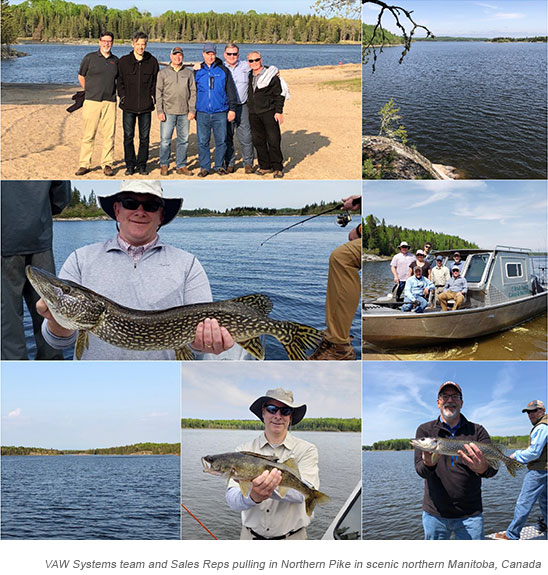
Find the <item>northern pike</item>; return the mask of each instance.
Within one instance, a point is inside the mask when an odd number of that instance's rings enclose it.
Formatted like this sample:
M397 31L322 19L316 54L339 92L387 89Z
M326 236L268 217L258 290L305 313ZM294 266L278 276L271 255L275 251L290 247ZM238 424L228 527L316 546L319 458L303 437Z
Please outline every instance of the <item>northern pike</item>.
M33 266L26 266L26 275L34 288L47 305L55 320L66 329L79 331L75 352L77 359L81 359L84 349L89 346L88 333L92 333L104 341L117 347L139 351L173 349L177 360L192 360L194 356L189 345L194 339L197 325L206 318L217 319L218 323L226 328L236 342L258 359L264 359L265 352L259 337L264 334L273 336L282 344L291 360L306 360L305 350L316 348L323 336L319 330L299 323L277 320L267 317L273 307L271 300L264 294L252 294L229 300L180 306L158 311L136 310L121 305L91 290L72 281L59 279L54 275Z
M269 456L252 452L243 451L209 455L201 458L204 472L219 476L224 476L228 479L232 478L238 481L240 489L246 498L252 490L252 481L266 470L277 469L282 473L282 480L277 489L279 494L283 498L289 489L295 489L304 495L306 512L310 516L316 505L327 503L330 498L325 494L307 485L301 480L297 464L294 459L290 458L282 463L274 456Z
M523 464L505 455L503 451L506 446L467 440L438 438L426 437L428 438L414 439L410 441L412 447L438 455L458 456L458 450L466 451L464 445L473 443L481 450L486 460L492 468L498 469L502 461L511 475L515 476L517 470L522 468Z

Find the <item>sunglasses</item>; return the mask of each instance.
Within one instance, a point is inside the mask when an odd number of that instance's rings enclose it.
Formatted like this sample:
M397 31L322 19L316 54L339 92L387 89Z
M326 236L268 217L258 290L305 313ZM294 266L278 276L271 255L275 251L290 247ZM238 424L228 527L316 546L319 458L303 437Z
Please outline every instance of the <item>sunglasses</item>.
M461 395L459 394L440 394L439 397L444 401L450 400L454 400L461 399Z
M157 212L162 206L162 204L156 201L144 200L143 201L131 198L124 198L120 200L123 207L128 210L137 210L141 205L145 212Z
M249 64L250 63L253 63L261 61L261 58L257 58L255 59L248 59Z
M224 53L228 56L238 56L239 53L237 52L226 52Z
M273 415L280 411L281 415L286 416L291 415L293 412L293 408L286 406L281 407L272 404L264 405L264 409L269 413Z

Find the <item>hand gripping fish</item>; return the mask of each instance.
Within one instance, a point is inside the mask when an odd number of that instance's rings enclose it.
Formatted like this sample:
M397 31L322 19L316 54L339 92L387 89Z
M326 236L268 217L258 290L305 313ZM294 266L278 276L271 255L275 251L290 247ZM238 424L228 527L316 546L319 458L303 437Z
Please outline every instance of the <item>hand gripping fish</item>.
M236 342L258 359L263 360L266 354L259 338L263 334L273 336L281 342L291 360L306 360L305 350L316 348L323 337L319 330L302 324L268 318L273 306L271 300L263 294L253 294L229 300L181 306L157 311L144 311L127 308L74 282L60 279L44 270L31 266L26 266L26 274L33 287L45 302L56 321L65 328L79 331L76 347L76 358L81 359L84 349L88 347L88 333L92 333L104 341L117 347L139 351L173 349L177 360L193 360L194 356L189 345L194 339L197 325L207 318L217 319L218 323L226 328Z
M304 495L306 513L310 516L317 504L327 503L330 499L327 495L309 486L301 480L298 468L295 460L291 458L282 463L278 461L277 457L264 455L252 452L240 451L206 456L202 458L202 464L205 472L213 475L224 476L238 480L240 489L246 498L252 490L252 480L261 475L265 470L278 469L282 474L282 480L277 488L279 495L283 498L289 489L295 489Z
M465 451L465 445L473 443L481 450L486 460L492 468L498 469L501 461L505 464L509 473L514 477L517 470L522 468L523 464L507 456L503 452L506 446L479 442L471 440L449 439L437 437L438 438L426 437L428 438L414 439L410 441L412 446L423 451L431 452L433 457L442 455L457 456L459 450Z

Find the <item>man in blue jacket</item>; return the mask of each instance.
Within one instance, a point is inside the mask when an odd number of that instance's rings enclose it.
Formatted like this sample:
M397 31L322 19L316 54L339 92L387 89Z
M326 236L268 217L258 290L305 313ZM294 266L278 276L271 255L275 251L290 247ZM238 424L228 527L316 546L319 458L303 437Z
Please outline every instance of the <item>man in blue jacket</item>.
M237 91L230 72L216 56L216 46L211 43L205 43L203 50L203 61L199 69L195 71L195 80L197 93L196 108L197 135L198 143L200 171L197 176L206 177L210 172L211 165L210 146L211 130L215 141L214 169L217 174L224 176L227 172L223 166L226 150L227 122L234 121L237 102Z

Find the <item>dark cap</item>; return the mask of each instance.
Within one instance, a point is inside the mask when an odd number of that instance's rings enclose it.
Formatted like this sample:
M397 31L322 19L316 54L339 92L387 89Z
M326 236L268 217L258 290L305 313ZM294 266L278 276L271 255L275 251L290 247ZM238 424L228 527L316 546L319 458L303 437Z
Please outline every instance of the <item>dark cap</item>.
M203 51L204 53L208 53L211 52L216 54L217 52L217 50L216 45L210 42L206 42L203 47Z
M462 398L462 390L460 386L456 383L452 381L445 381L440 387L438 391L438 396L439 396L444 388L448 386L452 386L456 388L459 392Z
M443 256L439 255L436 258L437 261L443 261Z
M522 408L522 413L531 411L541 408L539 409L544 409L545 407L544 403L540 400L534 400L530 402L526 406L523 410Z
M454 252L453 256L457 256L455 255L461 256L460 252L456 251L457 252Z
M181 47L177 46L172 49L171 52L172 55L177 54L184 54L183 50Z

